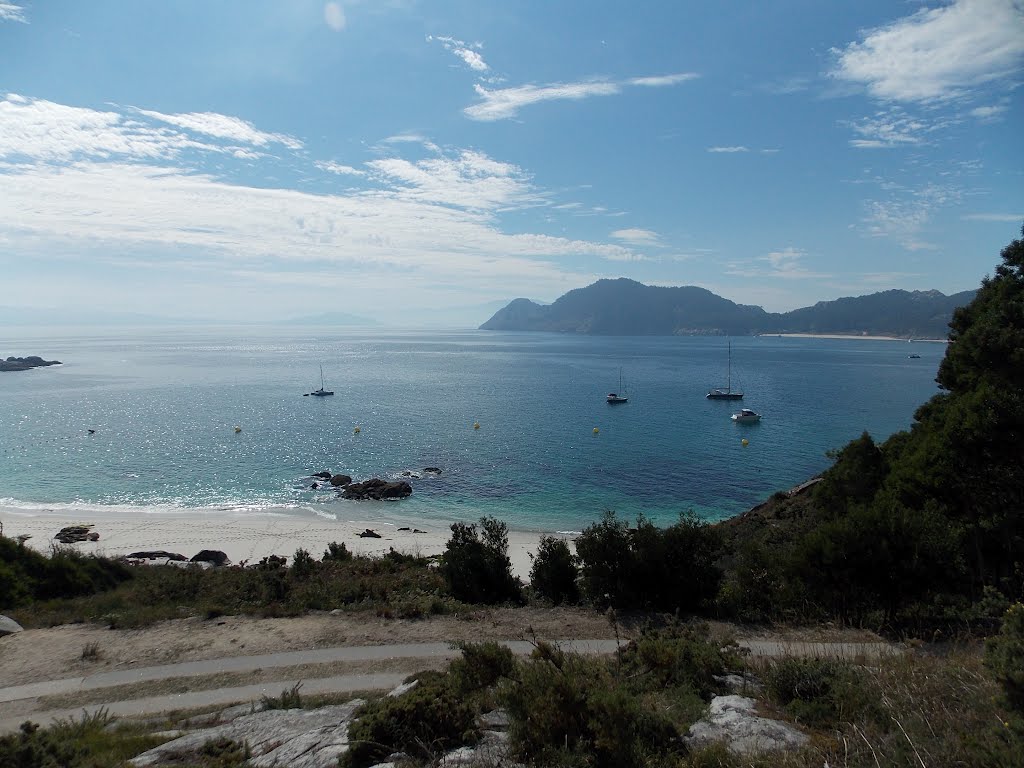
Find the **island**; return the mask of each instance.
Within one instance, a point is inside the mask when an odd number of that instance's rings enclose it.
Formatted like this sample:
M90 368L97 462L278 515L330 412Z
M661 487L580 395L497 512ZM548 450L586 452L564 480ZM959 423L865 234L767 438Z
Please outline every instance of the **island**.
M18 357L10 356L4 360L0 360L0 372L7 371L23 371L38 367L43 367L57 365L62 365L61 361L55 360L48 361L38 356Z
M486 331L539 331L594 335L691 335L828 334L857 337L872 336L920 339L945 339L954 310L971 302L976 291L965 291L948 296L936 290L920 291L889 290L863 296L835 299L784 313L767 313L762 307L738 304L697 286L650 286L625 278L600 280L586 287L571 290L550 304L540 304L524 298L515 299L479 327Z

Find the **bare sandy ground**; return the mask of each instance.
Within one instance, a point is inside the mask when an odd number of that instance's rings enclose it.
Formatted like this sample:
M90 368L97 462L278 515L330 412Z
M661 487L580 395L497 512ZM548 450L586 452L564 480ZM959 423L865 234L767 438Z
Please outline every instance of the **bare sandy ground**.
M222 617L216 620L186 619L169 621L141 630L112 630L99 625L67 625L26 631L0 639L0 687L93 674L105 671L220 658L331 647L429 642L525 639L615 638L614 629L606 616L584 608L491 608L457 616L443 616L420 620L383 619L375 616L315 614L294 618L267 619L244 617Z

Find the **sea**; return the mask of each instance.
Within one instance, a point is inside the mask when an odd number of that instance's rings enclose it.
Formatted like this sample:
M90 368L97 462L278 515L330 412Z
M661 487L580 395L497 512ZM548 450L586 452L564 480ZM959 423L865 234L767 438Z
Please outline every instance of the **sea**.
M514 530L577 533L609 510L631 520L642 514L660 526L672 524L686 511L712 522L735 515L829 467L829 454L867 430L877 441L911 426L915 410L938 391L935 378L945 344L881 340L778 337L600 337L537 333L232 327L117 330L8 328L0 337L2 356L35 354L63 365L0 375L0 519L11 516L126 516L198 514L215 517L265 516L339 521L405 520L436 528L493 515ZM349 502L310 476L322 470L364 478L408 479L412 496L394 502ZM742 401L707 401L707 389L726 384L730 343L732 387L746 393ZM729 416L742 406L763 414L760 424L735 424ZM628 396L627 404L609 405L605 398L612 390ZM321 367L330 397L302 396L321 386Z

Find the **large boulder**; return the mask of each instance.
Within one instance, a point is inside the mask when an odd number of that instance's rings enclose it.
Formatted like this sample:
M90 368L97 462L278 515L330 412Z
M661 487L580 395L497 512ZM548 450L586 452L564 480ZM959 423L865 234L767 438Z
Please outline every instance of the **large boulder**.
M0 637L11 634L17 633L23 631L23 629L18 623L6 616L0 615Z
M215 567L219 567L229 565L231 561L223 551L213 550L203 550L198 553L189 560L196 563L203 562L209 563Z
M335 768L339 758L348 748L348 727L354 712L365 701L357 699L345 704L328 706L313 710L268 710L235 717L223 724L190 732L131 759L128 764L137 767L199 763L201 749L207 742L225 739L247 744L253 755L246 764L255 768L287 767L292 768Z
M684 740L691 747L701 747L723 741L730 752L740 755L750 755L775 751L787 751L801 747L809 740L808 736L784 722L756 716L756 700L738 695L714 696L710 704L705 718L693 724Z
M344 474L330 475L330 484L334 487L342 487L351 484L353 479L351 476Z
M408 497L412 492L412 487L408 482L404 481L389 482L378 478L373 478L364 482L349 484L342 492L343 499L368 500L398 499Z

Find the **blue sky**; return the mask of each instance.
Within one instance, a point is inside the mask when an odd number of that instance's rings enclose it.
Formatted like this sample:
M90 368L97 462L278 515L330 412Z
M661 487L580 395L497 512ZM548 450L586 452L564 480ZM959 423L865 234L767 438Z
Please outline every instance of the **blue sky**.
M777 311L890 288L960 290L975 288L1024 221L1024 8L1023 0L694 2L418 0L132 2L0 1L0 305L82 314L96 310L246 322L341 311L388 323L454 322L475 326L491 314L487 304L524 296L545 302L602 277L629 277L649 284L702 286L733 300Z

